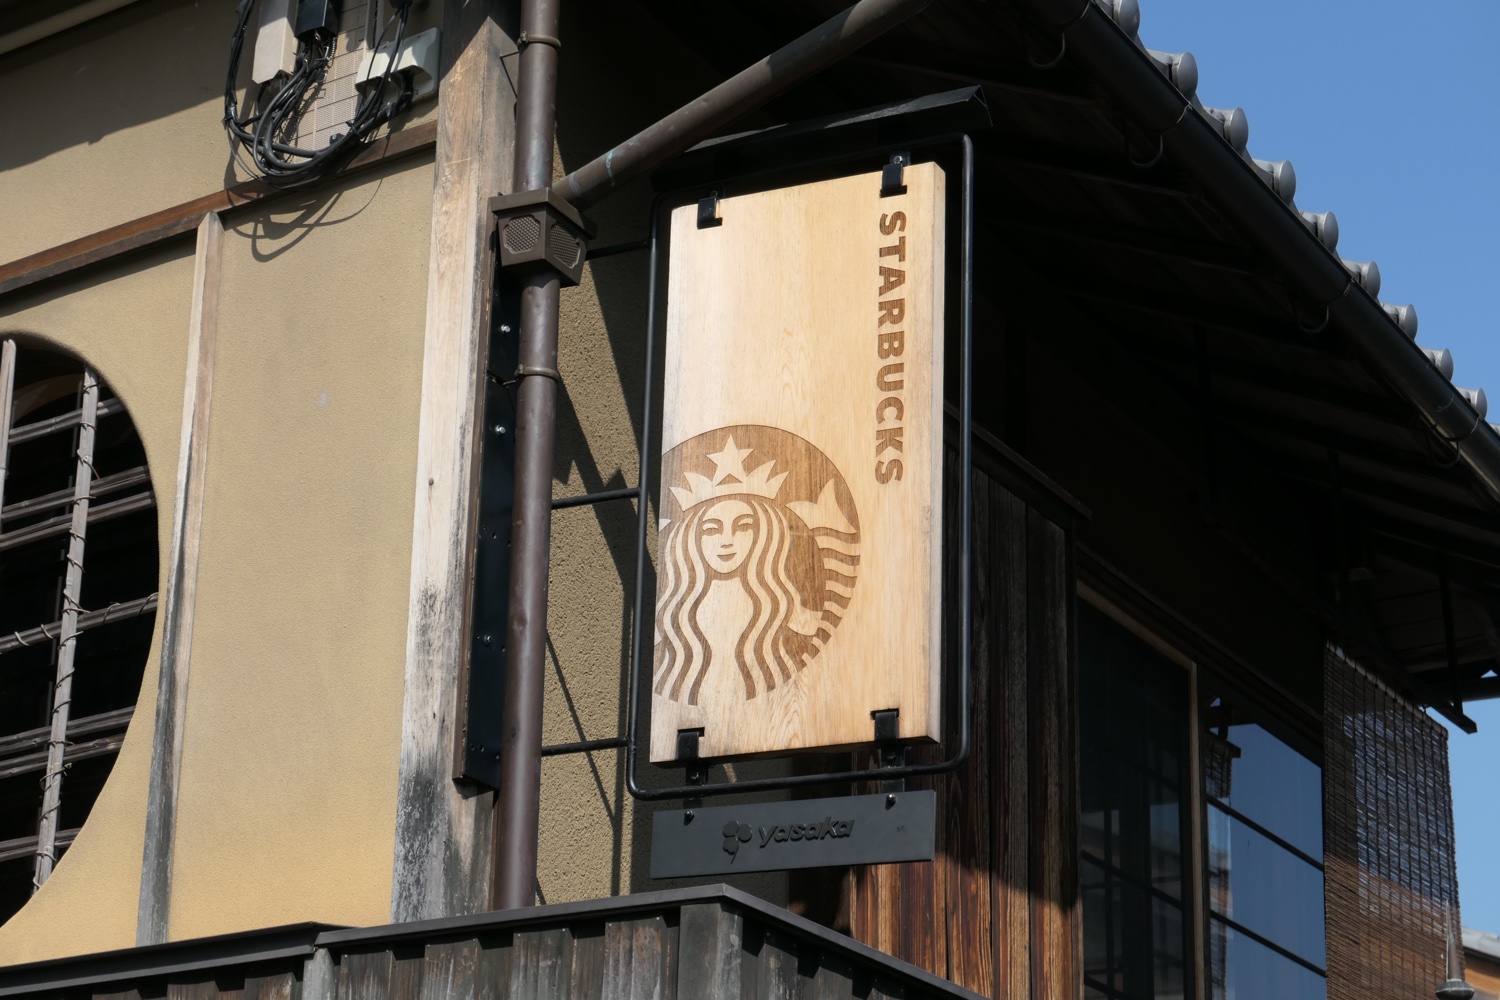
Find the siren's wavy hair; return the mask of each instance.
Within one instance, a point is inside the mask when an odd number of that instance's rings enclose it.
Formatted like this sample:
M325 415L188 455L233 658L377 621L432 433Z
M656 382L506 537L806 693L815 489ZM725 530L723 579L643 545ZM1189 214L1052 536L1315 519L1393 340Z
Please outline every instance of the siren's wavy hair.
M700 689L713 663L713 649L696 617L716 572L706 563L699 540L706 512L728 496L696 504L665 527L661 544L661 580L657 610L654 667L655 693L682 702L686 685L686 704L697 704ZM775 688L779 680L789 679L802 665L788 647L788 623L800 599L789 569L793 535L787 512L780 505L755 495L734 495L749 506L756 515L755 536L743 565L733 574L743 581L753 606L752 619L736 643L736 662L748 699Z

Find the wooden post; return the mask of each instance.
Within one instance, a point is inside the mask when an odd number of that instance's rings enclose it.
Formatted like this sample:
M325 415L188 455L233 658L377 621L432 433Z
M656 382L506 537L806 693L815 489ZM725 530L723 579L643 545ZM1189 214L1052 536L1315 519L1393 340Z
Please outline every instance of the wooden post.
M36 890L49 878L54 868L63 775L63 764L78 632L84 551L93 474L93 458L99 391L97 375L87 368L83 375L82 414L77 434L76 465L72 514L67 555L57 664L52 702L52 711L46 768L43 779L43 796L33 885Z
M208 441L208 428L215 354L223 226L217 213L207 213L198 226L188 350L173 517L162 625L162 638L136 935L138 946L166 942L174 826L192 638Z
M9 441L12 419L16 358L16 345L14 339L6 338L0 345L0 509L4 508L5 483L8 464Z
M515 93L501 60L517 51L500 0L444 0L442 63L416 477L416 489L391 918L402 921L482 911L489 907L491 796L453 781L462 671L469 649L467 626L477 489L476 449L488 339L492 282L490 195L509 189Z

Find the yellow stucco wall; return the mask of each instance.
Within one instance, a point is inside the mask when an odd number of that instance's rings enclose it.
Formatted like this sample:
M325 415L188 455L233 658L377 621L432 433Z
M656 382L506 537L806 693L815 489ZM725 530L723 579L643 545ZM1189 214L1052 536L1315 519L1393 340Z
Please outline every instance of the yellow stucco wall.
M232 220L225 235L220 325L207 459L199 575L168 927L173 939L307 920L370 925L388 920L400 733L432 176L431 166L408 164L380 175L363 177L306 205L286 204Z
M94 273L63 288L19 299L0 300L0 334L26 333L64 346L93 364L126 405L143 442L157 498L158 535L164 546L170 537L186 363L193 266L193 243L188 239L147 257ZM143 691L116 764L90 816L49 881L16 917L0 927L0 965L81 951L93 951L134 945L140 877L160 642L158 628L143 679ZM164 592L168 562L163 548L157 592Z
M231 217L223 237L220 309L209 428L199 570L173 859L168 936L179 939L308 920L353 924L383 923L389 914L432 179L431 161L418 158L306 199L292 199ZM186 238L156 265L134 264L2 307L3 327L53 337L96 363L126 399L145 439L158 497L163 574L167 566L192 286L192 240ZM135 942L159 632L136 716L104 793L51 881L0 932L0 964L127 946Z
M431 159L415 158L317 195L297 195L227 219L198 580L172 874L169 937L179 939L308 920L347 924L384 924L390 909L432 178ZM193 37L171 72L151 70L136 101L110 95L81 122L61 125L0 152L0 262L211 192L233 177L217 116L229 7L176 0L143 0L126 11L0 60L0 84L31 89L30 117L91 100L95 88L63 81L68 72L99 82L121 73L126 42ZM58 284L21 302L0 299L0 314L25 312L25 328L64 339L91 336L130 356L97 355L97 364L121 387L146 438L159 497L164 573L182 400L193 252L190 237L148 260ZM644 254L590 264L583 286L564 294L556 493L573 493L635 483L646 297ZM617 733L635 536L629 503L559 513L555 523L546 732L549 743ZM100 803L49 885L0 932L0 964L130 945L134 942L156 670L154 651L138 713ZM559 105L559 171L574 167L714 82L717 75L678 52L679 74L649 83L632 74L639 53L663 45L661 28L632 6L570 11ZM626 794L620 754L549 758L544 765L540 885L549 903L659 888L645 873L650 814ZM645 234L652 191L640 181L596 210L603 243ZM765 874L739 883L775 901L785 900L785 877Z
M214 0L140 0L120 10L0 57L0 192L0 262L10 261L211 193L246 176L231 161L223 126L223 90L236 4ZM441 3L417 4L408 33L423 30L436 22ZM405 119L408 125L436 114L435 100L415 106ZM241 66L242 81L248 79L252 45L248 42Z

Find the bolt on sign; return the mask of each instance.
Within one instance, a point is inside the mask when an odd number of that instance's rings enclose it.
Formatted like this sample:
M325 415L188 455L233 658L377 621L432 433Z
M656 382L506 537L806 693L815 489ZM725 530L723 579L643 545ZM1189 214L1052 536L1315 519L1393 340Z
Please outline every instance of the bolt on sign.
M730 757L870 743L873 712L896 709L901 740L938 739L940 703L941 491L944 282L944 173L935 163L905 166L904 187L883 193L880 171L724 198L714 219L694 204L671 210L656 608L652 669L651 761L675 759L678 731L701 729L699 756Z

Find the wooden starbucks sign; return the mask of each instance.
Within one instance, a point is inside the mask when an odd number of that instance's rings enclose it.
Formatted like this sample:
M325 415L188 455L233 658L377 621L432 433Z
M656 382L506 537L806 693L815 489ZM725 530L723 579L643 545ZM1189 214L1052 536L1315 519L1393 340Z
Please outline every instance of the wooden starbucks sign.
M937 739L940 707L940 584L944 246L944 173L933 163L905 167L903 192L882 194L879 172L724 198L715 225L700 225L697 204L671 211L655 632L652 659L651 760L674 759L679 730L701 729L700 756L721 757L866 743L872 739L872 712L896 709L901 740Z

